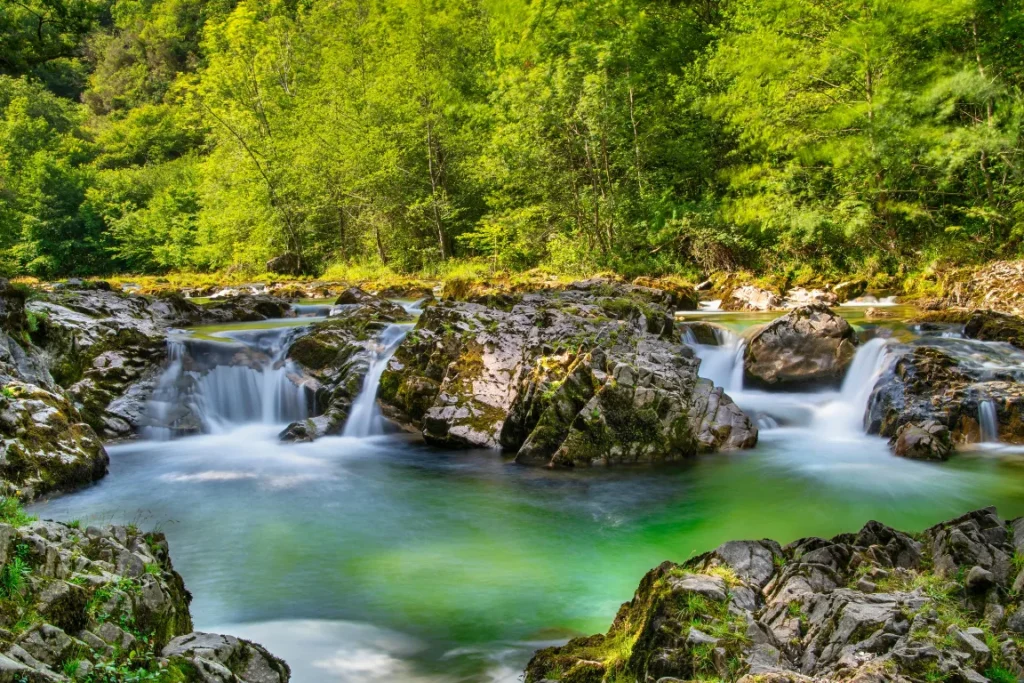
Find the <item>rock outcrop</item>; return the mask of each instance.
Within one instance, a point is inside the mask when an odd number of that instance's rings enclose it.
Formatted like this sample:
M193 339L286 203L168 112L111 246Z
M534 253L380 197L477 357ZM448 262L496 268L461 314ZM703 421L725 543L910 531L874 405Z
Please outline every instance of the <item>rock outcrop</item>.
M722 390L697 376L698 360L677 340L671 315L672 295L645 287L590 279L559 290L488 299L486 304L445 300L426 309L413 332L395 354L382 378L380 398L391 418L417 427L429 442L445 446L498 447L517 453L518 462L562 466L672 461L703 451L749 447L755 444L757 430Z
M972 312L964 327L964 335L969 338L987 341L1007 342L1018 348L1024 349L1024 318L987 310L980 310Z
M924 338L912 344L893 348L891 364L878 381L870 398L866 419L867 433L890 437L898 454L916 458L945 459L951 452L951 444L974 443L982 440L979 418L983 403L989 402L997 424L999 440L1009 443L1024 443L1024 359L1024 355L1006 344L985 344L957 339Z
M1024 520L1005 523L989 508L940 524L915 537L871 521L857 534L843 534L832 539L804 538L783 547L772 541L731 542L682 564L667 562L645 575L632 600L621 607L608 632L537 652L526 669L526 683L556 680L589 683L629 680L644 683L711 679L756 682L813 683L817 681L899 682L924 680L1005 681L1024 675L1024 653L1017 641L1021 610L1018 584L1024 585L1024 572L1011 561L1016 548L1024 547Z
M304 383L314 395L316 404L315 416L290 424L279 437L285 441L311 441L326 435L337 434L343 430L353 403L361 390L381 333L391 323L412 320L403 308L385 299L368 294L356 288L352 288L342 293L329 319L312 325L309 331L290 345L287 355L288 359L296 363L305 373Z
M134 527L92 526L83 530L79 525L31 520L9 498L0 501L0 563L3 567L0 583L0 673L3 680L53 683L74 680L164 680L185 683L288 683L288 666L257 645L226 636L192 633L192 623L188 607L191 597L171 563L165 538L160 533L143 533Z
M744 352L745 380L756 386L787 389L839 384L854 356L857 340L854 330L845 320L822 304L798 308L757 330L749 340Z

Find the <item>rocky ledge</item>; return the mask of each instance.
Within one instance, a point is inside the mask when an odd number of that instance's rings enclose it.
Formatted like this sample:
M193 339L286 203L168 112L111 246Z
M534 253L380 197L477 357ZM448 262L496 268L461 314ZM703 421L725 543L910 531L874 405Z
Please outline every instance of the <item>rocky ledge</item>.
M502 448L516 453L517 462L561 467L673 461L704 451L752 447L756 443L757 429L720 388L697 376L699 362L679 340L671 313L679 295L649 287L595 279L540 293L469 296L469 300L446 299L425 309L414 329L391 360L381 380L380 399L390 418L421 431L428 442L444 446Z
M287 665L258 645L234 637L193 632L189 608L190 597L179 574L173 570L165 537L159 533L144 533L131 526L93 526L83 529L79 524L38 521L25 516L13 499L0 499L0 681L54 683L65 681L147 681L166 683L287 683L290 675Z
M803 538L784 547L770 540L731 542L682 564L666 562L645 575L632 600L621 607L608 632L537 652L526 669L526 683L561 681L565 683L677 683L694 679L767 683L957 681L973 683L1016 681L1024 672L1024 609L1019 592L1024 588L1024 518L1004 523L992 508L976 511L916 534L903 533L871 521L860 531L830 538Z

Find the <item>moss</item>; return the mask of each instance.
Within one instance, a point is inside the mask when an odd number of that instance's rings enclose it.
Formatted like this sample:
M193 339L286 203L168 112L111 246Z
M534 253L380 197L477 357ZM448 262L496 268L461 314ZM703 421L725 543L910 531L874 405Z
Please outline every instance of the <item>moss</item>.
M338 356L339 350L337 346L316 335L307 335L295 341L288 350L288 356L310 370L320 370L331 365Z

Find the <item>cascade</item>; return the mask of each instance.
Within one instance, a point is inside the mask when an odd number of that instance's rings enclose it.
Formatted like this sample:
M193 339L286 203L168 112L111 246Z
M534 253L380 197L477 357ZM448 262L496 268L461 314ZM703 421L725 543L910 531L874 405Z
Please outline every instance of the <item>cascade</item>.
M410 322L403 324L393 324L385 328L372 351L373 356L361 390L354 402L343 432L343 436L354 437L364 437L384 434L384 421L377 404L376 399L382 375L390 359L413 326Z
M709 379L717 386L721 386L728 392L738 392L743 390L743 357L746 343L741 337L723 328L714 328L717 345L698 344L693 331L687 328L683 331L683 342L691 347L696 355L701 361L699 376Z
M212 341L188 337L173 339L168 342L168 364L158 380L152 396L146 407L144 436L158 440L170 438L176 431L191 431L178 425L191 414L200 423L204 432L219 432L231 426L249 423L280 424L306 418L309 413L306 389L294 380L299 374L297 369L286 357L287 350L296 332L296 328L276 328L218 333L225 341Z
M999 437L998 419L995 404L991 399L986 399L979 402L978 411L978 420L980 428L980 435L982 443L999 443Z
M861 345L846 373L837 399L829 402L816 411L814 425L818 428L836 433L863 434L865 417L872 392L888 361L888 345L886 339L876 338Z

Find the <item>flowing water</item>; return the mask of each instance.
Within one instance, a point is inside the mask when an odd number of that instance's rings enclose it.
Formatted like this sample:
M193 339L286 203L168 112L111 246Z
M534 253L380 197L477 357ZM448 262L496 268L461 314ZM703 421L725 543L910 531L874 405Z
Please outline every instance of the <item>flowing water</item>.
M886 362L889 343L879 338L862 345L842 387L829 392L773 394L742 389L741 333L757 316L728 320L715 346L693 348L703 360L702 373L727 386L737 402L763 425L759 446L750 452L710 455L676 467L558 472L517 466L492 451L445 451L427 447L402 434L382 434L373 398L383 364L407 328L387 327L346 435L306 444L280 444L275 437L287 420L308 409L281 353L295 328L269 323L270 331L208 329L184 342L161 381L163 405L190 399L214 415L200 436L112 445L110 475L91 488L35 505L34 514L92 522L131 522L165 531L175 563L195 598L192 607L196 627L256 639L290 662L296 683L476 683L517 680L534 647L605 629L646 571L666 559L681 561L730 539L770 537L782 541L854 530L872 518L912 531L980 506L997 505L1005 517L1024 515L1024 469L1019 460L982 451L961 454L946 464L922 463L892 457L884 440L864 435L861 424L870 386ZM993 362L979 349L978 363Z

